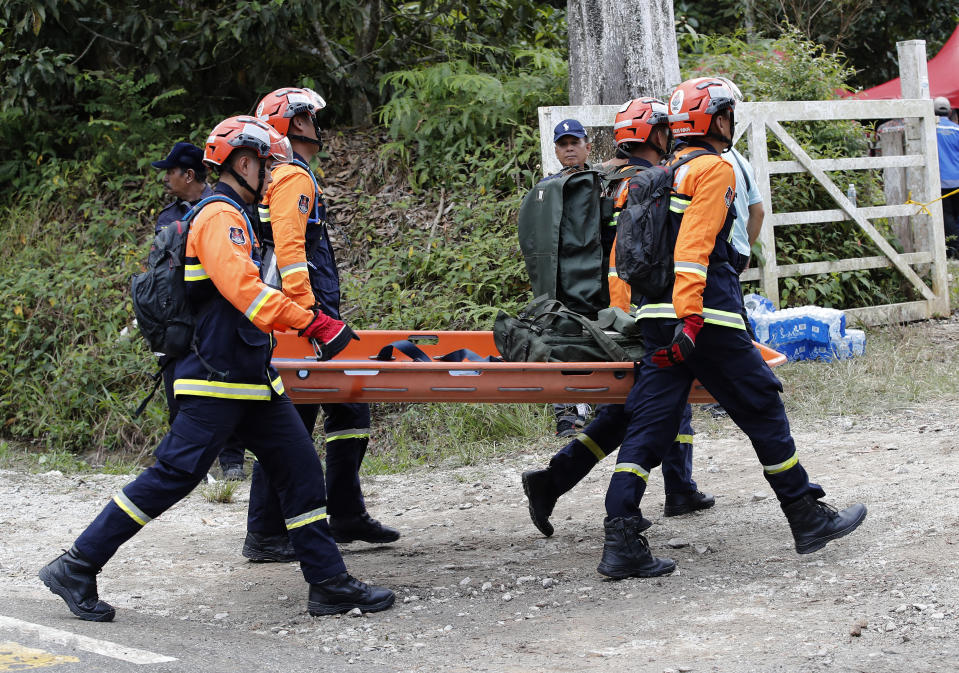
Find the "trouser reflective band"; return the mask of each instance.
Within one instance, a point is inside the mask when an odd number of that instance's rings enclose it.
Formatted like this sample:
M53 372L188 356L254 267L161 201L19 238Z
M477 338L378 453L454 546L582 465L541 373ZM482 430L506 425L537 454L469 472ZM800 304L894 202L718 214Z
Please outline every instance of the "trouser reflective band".
M113 502L137 523L143 527L153 519L146 514L138 507L137 507L122 491L113 497Z
M678 434L676 437L675 442L683 444L693 444L694 435L682 434Z
M326 506L311 511L285 520L286 529L292 530L327 518Z
M620 472L626 472L634 474L642 478L644 482L648 482L649 472L641 467L640 465L633 463L618 463L613 473Z
M574 439L584 445L596 457L597 461L603 460L607 455L597 442L584 433L578 433Z
M765 474L777 474L785 471L793 467L798 464L798 457L795 453L792 457L785 461L774 465L764 465L763 467Z
M346 439L368 439L370 436L370 428L350 428L327 433L326 438L327 442Z
M230 399L257 400L271 400L270 387L260 384L249 384L187 379L177 379L174 383L174 395L179 396L184 395ZM282 388L282 382L278 377L277 381Z

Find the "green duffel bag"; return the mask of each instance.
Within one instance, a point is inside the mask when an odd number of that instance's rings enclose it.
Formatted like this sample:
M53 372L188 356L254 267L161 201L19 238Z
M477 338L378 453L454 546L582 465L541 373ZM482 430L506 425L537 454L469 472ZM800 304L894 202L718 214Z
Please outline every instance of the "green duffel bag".
M570 310L593 317L602 308L609 306L608 268L613 229L605 225L611 220L610 201L601 197L603 175L596 170L583 170L539 182L524 198L518 214L518 237L534 296L545 295L559 300Z
M644 343L636 320L620 309L612 307L600 311L595 321L567 309L561 302L543 295L535 299L514 318L501 310L495 321L493 330L495 344L504 360L515 362L635 362L646 354Z

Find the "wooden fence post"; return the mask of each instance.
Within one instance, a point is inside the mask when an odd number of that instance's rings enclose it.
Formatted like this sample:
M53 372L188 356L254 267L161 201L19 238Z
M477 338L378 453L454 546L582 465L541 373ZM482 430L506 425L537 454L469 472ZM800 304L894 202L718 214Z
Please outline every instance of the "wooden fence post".
M896 43L899 62L901 94L902 99L929 99L928 73L924 40L910 40ZM923 153L921 120L914 118L904 119L904 155ZM924 192L923 185L924 171L923 167L906 168L906 198L910 192L914 200L922 201ZM916 215L909 218L912 240L916 242L925 242L930 240L927 219L924 215Z
M913 200L926 203L940 196L938 161L936 142L935 118L932 113L930 100L930 115L925 118L909 118L905 120L904 146L906 154L924 154L928 159L924 166L908 168L906 174L906 184ZM922 213L911 216L913 240L925 242L925 247L933 254L932 277L932 289L938 299L930 307L930 313L948 314L949 310L948 287L945 252L945 238L941 202L937 202L929 207L930 216ZM930 99L930 92L924 40L910 40L896 43L899 60L901 95L903 99Z

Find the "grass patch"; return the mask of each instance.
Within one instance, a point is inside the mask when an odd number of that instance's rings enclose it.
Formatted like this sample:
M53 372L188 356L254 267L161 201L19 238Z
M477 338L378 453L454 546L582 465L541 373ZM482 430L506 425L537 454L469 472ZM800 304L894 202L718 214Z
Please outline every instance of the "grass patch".
M529 446L551 433L552 411L546 404L477 404L435 403L437 404L377 405L374 409L371 446L364 462L364 474L396 473L418 466L437 466L452 467L485 463L495 456L510 455L527 450Z
M236 481L221 480L214 482L201 485L200 490L201 495L208 501L214 503L232 503L240 482Z
M954 398L959 391L959 381L955 375L959 362L959 329L954 335L933 322L868 329L866 356L831 362L802 362L790 363L776 370L786 389L784 398L789 416L808 421L824 416L867 415L915 405L932 403L945 398Z

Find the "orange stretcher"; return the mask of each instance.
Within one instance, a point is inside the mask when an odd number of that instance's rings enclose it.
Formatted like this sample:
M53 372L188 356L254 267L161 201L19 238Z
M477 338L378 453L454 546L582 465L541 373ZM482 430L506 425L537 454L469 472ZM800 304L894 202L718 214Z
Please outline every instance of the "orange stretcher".
M276 332L278 344L274 352L273 365L280 372L287 393L294 403L363 402L444 402L511 403L568 402L623 403L634 381L633 363L589 362L552 363L532 362L418 362L397 351L391 361L374 360L381 348L397 341L408 340L432 358L466 348L480 356L498 355L491 331L403 331L371 330L356 332L362 340L353 342L333 360L318 362L310 342L292 332ZM770 368L786 362L786 356L754 341ZM711 403L716 400L695 380L689 396L690 403Z

